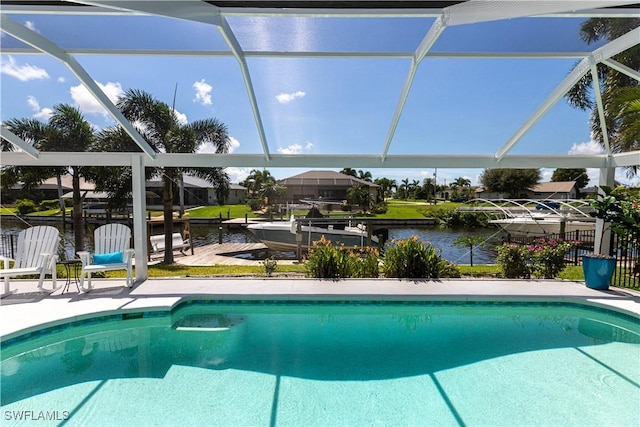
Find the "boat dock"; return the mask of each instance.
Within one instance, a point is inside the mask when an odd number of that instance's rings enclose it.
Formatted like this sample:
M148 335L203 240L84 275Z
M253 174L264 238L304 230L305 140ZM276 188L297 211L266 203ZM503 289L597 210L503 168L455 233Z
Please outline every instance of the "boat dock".
M202 246L195 246L193 256L188 250L184 255L177 251L174 252L174 262L179 265L192 266L231 265L261 265L261 261L234 257L234 255L253 252L266 251L267 247L261 243L214 243ZM164 255L154 255L151 261L161 261Z

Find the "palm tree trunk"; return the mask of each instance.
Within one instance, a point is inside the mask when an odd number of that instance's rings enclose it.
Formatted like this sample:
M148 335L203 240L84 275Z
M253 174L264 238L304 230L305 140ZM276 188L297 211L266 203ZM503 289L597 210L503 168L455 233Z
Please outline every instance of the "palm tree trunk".
M179 216L181 219L184 214L185 210L184 195L184 184L183 173L179 171L178 175L179 195L180 205Z
M63 220L63 230L67 229L66 228L66 206L63 198L63 194L61 177L60 173L57 173L56 177L57 181L57 185L58 197L62 216Z
M84 250L83 244L84 236L84 231L82 211L82 203L80 191L80 177L78 167L72 167L73 171L72 176L73 198L73 222L74 240L75 252Z
M165 244L164 263L168 265L173 264L174 260L173 259L172 234L173 230L173 189L172 187L175 168L164 168L163 183L164 185L163 192L164 224Z

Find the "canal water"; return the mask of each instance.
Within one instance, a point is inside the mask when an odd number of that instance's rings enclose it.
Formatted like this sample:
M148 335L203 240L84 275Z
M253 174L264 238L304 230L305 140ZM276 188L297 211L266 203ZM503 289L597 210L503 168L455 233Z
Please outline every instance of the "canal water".
M442 257L457 264L469 264L469 251L467 247L459 247L454 245L454 241L461 236L471 235L484 237L487 243L483 246L473 248L473 264L494 264L496 257L496 244L500 244L502 235L497 229L480 229L476 230L452 229L433 227L431 228L406 228L389 230L389 241L405 239L416 236L422 241L429 242L435 247L440 249ZM219 225L215 224L197 224L191 223L190 228L195 247L218 242L220 235ZM222 226L222 243L241 243L258 242L251 233L242 229ZM12 234L16 235L23 229L33 225L18 219L8 219L3 216L0 226L0 233L3 237L2 241L4 245L4 236ZM60 229L66 257L71 259L75 253L73 232L68 224L64 232L60 223L52 223L48 224ZM85 231L85 249L90 251L93 247L93 228L91 224ZM278 253L262 254L263 257L267 255L282 259L295 258L295 253ZM5 252L4 248L0 248L1 254L9 256Z

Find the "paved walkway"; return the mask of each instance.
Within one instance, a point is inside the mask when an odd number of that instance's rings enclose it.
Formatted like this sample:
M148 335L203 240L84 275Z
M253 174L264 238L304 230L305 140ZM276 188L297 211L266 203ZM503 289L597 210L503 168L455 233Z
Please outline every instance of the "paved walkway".
M554 281L482 280L453 279L438 281L420 281L389 279L351 279L338 281L310 279L250 278L164 278L148 280L129 289L123 286L123 279L112 279L94 280L95 289L89 293L78 293L72 283L71 291L64 294L59 290L53 293L36 292L36 281L12 281L12 287L19 291L0 300L0 336L6 338L37 329L44 324L63 323L74 318L90 317L96 313L109 314L134 310L166 310L185 297L199 297L228 299L334 300L503 300L580 302L586 304L610 307L635 316L640 320L640 292L617 288L601 291L589 289L582 282Z

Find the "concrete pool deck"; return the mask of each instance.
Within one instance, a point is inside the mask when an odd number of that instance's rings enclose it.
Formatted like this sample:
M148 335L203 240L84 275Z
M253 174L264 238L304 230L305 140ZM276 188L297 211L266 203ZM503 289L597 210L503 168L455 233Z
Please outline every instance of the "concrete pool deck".
M378 279L350 279L337 281L300 278L153 278L136 285L130 289L123 286L123 279L113 279L93 280L94 290L88 293L77 292L73 283L70 291L63 294L60 289L54 292L37 292L37 281L15 280L10 283L17 292L0 300L0 336L3 340L38 329L44 325L54 325L75 319L122 312L145 310L167 310L183 298L205 298L225 300L249 299L306 300L360 300L417 301L421 300L494 301L538 301L571 302L610 308L634 316L640 320L640 292L623 288L611 288L605 291L589 289L581 282L548 280L468 279L418 280ZM51 284L45 281L45 287Z

